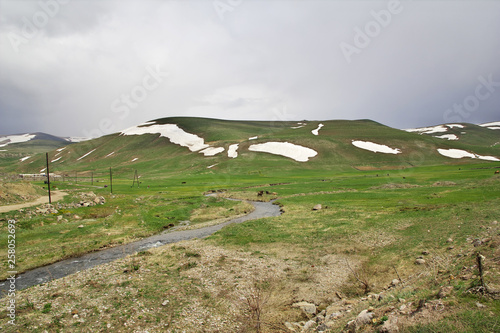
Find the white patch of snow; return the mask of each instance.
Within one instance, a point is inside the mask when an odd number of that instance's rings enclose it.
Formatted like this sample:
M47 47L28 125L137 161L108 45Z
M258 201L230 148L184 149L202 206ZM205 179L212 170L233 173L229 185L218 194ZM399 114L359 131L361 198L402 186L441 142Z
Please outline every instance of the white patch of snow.
M61 159L63 157L59 157L59 158L52 160L51 163L55 162Z
M94 149L84 155L77 159L77 161L82 159L90 154L96 150L97 149Z
M75 143L91 140L94 138L80 137L68 137L64 139L69 142Z
M291 129L298 129L303 127L306 125L299 125L301 126L291 127Z
M105 158L106 158L114 154L115 152L114 151L105 156Z
M459 138L454 134L447 134L439 136L434 136L437 138L452 140L459 140Z
M32 156L28 156L21 158L20 161L23 162L31 157Z
M447 125L450 129L453 128L464 128L464 126L460 124L447 124L446 127Z
M484 160L495 161L500 161L500 159L497 158L492 156L483 156L468 152L464 150L456 149L438 149L438 152L442 155L451 158L455 158L455 159L467 157L472 158L476 158Z
M500 161L500 159L493 156L485 156L477 155L477 159L478 158L482 160L495 161Z
M218 163L216 164L212 164L214 165L207 166L207 169L209 169L217 165L218 165Z
M495 130L499 130L500 128L500 126L491 126L486 128L489 128L487 129Z
M1 151L9 151L7 150L0 150Z
M28 134L14 135L4 136L0 136L0 142L2 142L2 144L0 144L0 147L4 147L10 144L15 143L20 143L29 141L35 138L36 135L34 135L27 133Z
M225 149L222 147L209 147L200 151L200 153L203 153L205 157L206 156L213 156L224 151Z
M391 148L385 145L377 144L372 142L364 141L353 140L352 143L355 146L359 148L371 151L376 153L379 152L384 153L397 154L401 153L401 150L397 148Z
M479 124L479 126L484 127L499 126L500 126L500 121L496 122L493 122L481 124Z
M317 128L311 131L313 135L316 135L316 137L319 133L319 131L324 125L320 123Z
M254 140L258 138L258 136L253 136L255 137L251 137L247 140Z
M138 160L138 158L134 158L134 159L130 161L133 162L137 160Z
M422 128L410 129L405 129L405 131L410 132L418 132L421 134L429 134L436 133L447 132L448 128L446 126L442 125L437 125L439 126L426 127Z
M232 158L236 158L238 155L237 151L239 146L239 144L233 144L229 146L228 151L228 157Z
M40 173L42 173L47 169L45 168L44 168L40 170Z
M160 134L160 136L167 137L172 143L177 144L184 147L188 147L192 151L198 151L205 148L209 147L209 145L205 144L203 139L194 134L188 133L181 129L175 124L165 124L161 125L156 124L152 125L139 127L142 125L132 127L122 131L120 135L132 135L155 134ZM147 125L148 123L143 124Z
M60 152L67 148L68 147L63 147L56 150L56 151Z
M305 147L286 142L266 142L266 143L250 145L249 149L250 151L263 152L284 156L295 160L301 162L305 162L309 159L317 155L317 153L315 150Z

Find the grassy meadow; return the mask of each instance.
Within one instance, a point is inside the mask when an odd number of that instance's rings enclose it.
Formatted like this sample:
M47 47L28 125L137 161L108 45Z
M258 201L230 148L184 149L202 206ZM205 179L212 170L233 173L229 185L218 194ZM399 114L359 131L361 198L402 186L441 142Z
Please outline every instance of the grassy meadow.
M269 160L264 160L244 170L228 168L224 174L210 169L166 175L147 173L141 176L140 188L132 187L133 173L122 170L114 174L112 195L105 170L96 174L93 186L87 176L53 183L56 188L68 192L57 214L30 216L25 211L0 214L2 239L6 241L6 220L14 218L17 222L17 270L21 271L80 254L139 239L188 220L194 225L244 214L251 209L247 203L202 196L205 191L224 190L223 196L246 199L257 199L257 191L269 191L284 212L281 216L231 225L204 240L195 240L150 250L91 270L18 292L20 308L16 325L24 331L133 331L132 327L143 330L181 332L250 331L277 332L287 330L283 323L309 320L291 304L300 301L312 302L325 311L329 305L349 301L350 311L331 324L330 331L339 331L360 311L368 307L374 308L375 320L363 329L373 332L403 304L415 307L421 299L430 304L439 304L439 313L428 309L420 320L401 311L399 321L403 332L493 332L499 328L500 303L492 297L467 291L479 284L474 254L479 251L485 256L485 279L492 288L500 288L499 264L500 244L498 221L500 217L500 177L493 173L500 165L491 163L428 166L391 170L367 170L333 171L303 168L298 171L266 167ZM90 207L64 208L66 204L80 201L80 194L90 191L106 199L106 204ZM252 306L241 302L241 295L257 295L262 299L257 326ZM442 286L453 286L451 294L442 300L437 295ZM5 323L5 312L1 309L2 331L17 331ZM365 296L380 293L387 295L381 302ZM387 290L395 278L405 283ZM416 266L415 259L420 256L427 262ZM135 273L123 273L125 267L134 267ZM483 241L477 248L471 244L478 239ZM323 205L321 210L311 210L317 204ZM8 256L3 246L0 256Z

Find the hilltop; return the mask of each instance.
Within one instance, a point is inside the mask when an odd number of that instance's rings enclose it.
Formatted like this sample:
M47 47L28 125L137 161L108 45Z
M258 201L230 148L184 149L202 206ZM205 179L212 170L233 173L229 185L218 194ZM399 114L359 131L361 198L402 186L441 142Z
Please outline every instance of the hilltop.
M158 174L186 172L203 172L207 170L235 173L256 171L272 173L278 165L282 171L302 169L319 170L372 170L403 169L421 165L452 164L474 162L478 160L500 161L500 130L493 124L488 127L469 124L448 124L412 130L398 130L370 120L288 121L236 121L188 117L169 117L155 120L129 128L117 133L51 150L49 154L53 168L59 172L97 170L112 167L118 170L140 170L144 173ZM36 155L15 160L11 158L4 171L18 170L23 173L40 173L45 169L45 156Z

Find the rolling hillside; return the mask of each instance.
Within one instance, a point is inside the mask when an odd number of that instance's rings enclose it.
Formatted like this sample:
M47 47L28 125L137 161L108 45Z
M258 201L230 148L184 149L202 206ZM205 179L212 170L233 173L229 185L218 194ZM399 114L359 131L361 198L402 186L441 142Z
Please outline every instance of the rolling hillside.
M187 117L172 117L154 120L113 134L55 149L50 149L51 171L62 173L72 171L102 170L112 167L117 170L137 170L152 175L184 173L215 173L240 174L257 172L269 175L302 169L321 172L348 170L377 170L404 169L419 165L457 164L483 161L500 162L500 130L471 124L452 124L436 126L423 129L403 130L395 129L370 120L344 120L285 122L257 121L236 121ZM45 153L25 158L18 158L2 163L4 171L24 173L43 173L45 169Z

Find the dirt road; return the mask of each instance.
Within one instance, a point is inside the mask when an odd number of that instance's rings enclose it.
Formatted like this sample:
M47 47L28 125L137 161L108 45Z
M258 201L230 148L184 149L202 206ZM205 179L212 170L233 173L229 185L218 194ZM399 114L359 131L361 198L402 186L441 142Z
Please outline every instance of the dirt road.
M38 205L50 202L49 201L47 196L43 196L34 201L17 204L12 205L0 206L0 213L3 213L11 211ZM53 191L51 194L51 201L54 202L60 200L66 195L68 194L68 193L61 191Z

